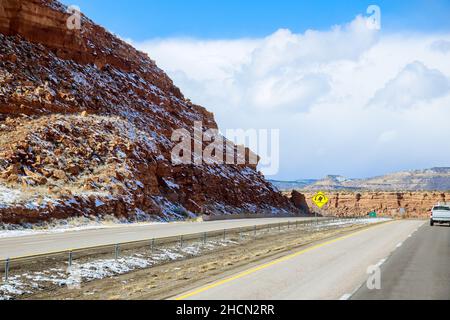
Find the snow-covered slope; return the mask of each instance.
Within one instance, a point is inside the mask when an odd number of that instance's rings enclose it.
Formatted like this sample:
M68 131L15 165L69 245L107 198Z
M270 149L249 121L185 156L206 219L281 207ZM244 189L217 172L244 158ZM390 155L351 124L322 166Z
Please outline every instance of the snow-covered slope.
M0 222L17 223L30 222L84 215L102 216L111 214L129 219L182 219L204 213L210 214L263 212L286 213L294 209L289 201L273 188L256 169L256 165L172 165L171 152L175 144L170 140L174 130L185 129L193 133L194 122L202 122L204 131L217 128L213 114L186 99L168 76L145 54L136 50L84 16L81 30L69 30L66 25L68 15L64 6L54 0L1 0L0 5ZM236 145L226 145L235 152Z

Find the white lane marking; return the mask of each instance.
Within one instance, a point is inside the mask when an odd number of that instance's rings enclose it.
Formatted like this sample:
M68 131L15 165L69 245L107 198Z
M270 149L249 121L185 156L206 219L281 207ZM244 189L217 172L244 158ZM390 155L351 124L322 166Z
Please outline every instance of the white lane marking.
M385 259L382 259L378 262L377 267L381 267L387 260L387 258L383 258Z
M340 300L344 301L349 300L363 287L365 283L363 283L355 289L352 293L348 294L344 294L341 298ZM385 260L384 258L382 261Z
M350 300L353 296L354 295L364 286L364 282L363 284L357 287L353 292L354 293L348 294L344 294L339 300L343 301ZM389 259L387 258L383 258L385 259L381 259L376 265L376 267L381 268L381 266Z
M342 300L350 300L364 285L364 283L357 288L355 290L352 294L345 294L339 299ZM385 258L380 260L376 266L379 267L380 267L385 263L387 262L390 257L394 252L392 252L391 255ZM408 236L409 238L413 236L418 230L418 229ZM400 248L403 244L405 242L402 242L397 245L397 248Z
M342 301L345 301L349 300L352 296L352 294L345 294L338 300Z

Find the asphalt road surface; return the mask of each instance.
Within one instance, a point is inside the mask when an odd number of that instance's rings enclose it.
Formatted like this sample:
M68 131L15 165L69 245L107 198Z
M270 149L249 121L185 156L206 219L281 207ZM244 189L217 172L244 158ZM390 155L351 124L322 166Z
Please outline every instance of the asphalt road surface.
M313 220L313 218L271 218L267 219L252 219L220 221L192 223L178 223L143 225L129 225L100 229L96 229L77 231L69 231L61 233L28 235L19 237L9 238L0 238L0 260L11 258L40 254L58 251L72 250L94 246L109 245L119 243L161 238L206 232L268 224L285 223L289 221L298 221Z
M369 290L364 285L351 299L361 300L450 300L450 229L447 225L441 226L430 227L426 225L419 230L414 236L409 239L397 250L392 255L381 268L381 290Z
M424 225L424 221L394 221L366 229L362 231L313 245L290 255L240 272L207 285L182 294L173 298L181 300L187 299L196 300L208 299L213 300L221 299L228 300L299 300L348 299L368 278L368 267L378 264L388 258L408 237L416 237L416 231ZM449 238L444 235L435 239L448 242ZM448 263L448 248L443 250ZM427 247L432 247L434 243L430 243Z

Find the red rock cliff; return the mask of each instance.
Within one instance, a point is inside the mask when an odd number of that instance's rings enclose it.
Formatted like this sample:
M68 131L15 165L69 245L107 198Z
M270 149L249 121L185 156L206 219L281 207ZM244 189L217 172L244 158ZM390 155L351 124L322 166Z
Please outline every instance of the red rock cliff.
M323 210L324 213L339 216L364 216L373 211L377 212L379 216L413 218L428 218L432 207L440 202L450 202L450 194L439 192L342 192L338 193L334 192L328 194L330 201L328 205ZM311 200L314 194L309 193L305 195L311 208L315 208Z
M174 130L184 128L192 131L194 121L201 121L205 129L218 128L212 113L184 98L180 91L166 74L145 54L138 51L83 16L81 30L69 30L66 25L68 15L64 6L53 0L1 0L0 5L0 221L9 223L36 222L53 218L65 218L77 215L113 215L129 219L177 219L204 213L242 213L291 212L293 207L289 200L276 191L252 165L172 165L171 152L174 146L171 137Z

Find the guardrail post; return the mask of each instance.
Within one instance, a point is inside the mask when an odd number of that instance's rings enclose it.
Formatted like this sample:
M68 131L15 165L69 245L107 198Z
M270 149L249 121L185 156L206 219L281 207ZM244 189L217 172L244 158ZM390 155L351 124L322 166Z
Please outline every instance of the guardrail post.
M8 283L9 273L10 264L10 260L11 259L7 258L5 264L5 283Z
M206 231L203 235L203 244L206 245L207 243L207 235Z
M255 224L254 229L254 236L256 239L257 233L257 227Z
M242 234L242 228L240 228L239 231L239 241L242 241L242 237L243 239Z
M180 237L180 248L183 248L183 239L184 241L182 234Z
M155 239L152 239L151 242L150 246L151 248L151 252L153 255L155 248Z
M118 244L116 244L115 247L115 260L118 260L119 256L120 245Z
M226 241L226 229L224 229L223 234L223 241Z
M71 251L70 250L69 255L68 264L69 268L72 267L73 257L73 252Z

